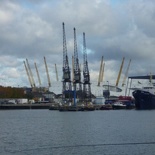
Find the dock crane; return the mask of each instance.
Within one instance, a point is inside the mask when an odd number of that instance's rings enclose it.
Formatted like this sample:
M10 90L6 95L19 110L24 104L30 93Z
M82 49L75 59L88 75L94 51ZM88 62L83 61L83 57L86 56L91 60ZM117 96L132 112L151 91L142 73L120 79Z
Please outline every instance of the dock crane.
M124 63L125 58L123 56L123 58L119 72L118 77L116 82L116 86L117 88L120 78L120 76L122 72L122 70Z
M96 86L100 86L101 79L103 74L102 75L103 69L103 57L102 55L101 61L99 74L98 81L98 85Z
M74 81L74 56L72 56L72 81Z
M74 57L73 65L74 63L73 68L74 66L73 70L74 74L73 73L74 77L73 75L73 81L74 91L76 91L77 97L82 99L81 95L82 97L82 91L81 76L81 72L79 63L78 54L77 45L76 34L76 30L74 27L73 31L74 29L74 55L73 59Z
M26 65L25 61L23 61L25 68L28 78L29 82L31 86L32 88L33 86L32 81L30 75L30 74Z
M26 59L27 67L28 65L28 70L30 74L29 73L32 83L33 87L36 87L35 83L31 69L29 64L28 59Z
M41 82L38 70L36 62L34 63L37 75L39 84L40 88L41 86Z
M86 44L85 33L83 33L83 93L84 97L83 95L85 102L86 100L86 105L87 103L87 102L91 102L91 91L90 76L88 66L87 57Z
M55 63L55 68L56 76L56 80L59 81L57 68L57 65Z
M51 87L51 83L49 74L48 70L48 66L47 65L45 56L44 55L44 60L46 71L48 83L48 87Z
M125 84L125 82L128 75L129 68L131 63L131 59L130 58L126 72L124 76L124 77L122 84L122 88Z
M62 67L63 72L63 76L62 83L63 83L62 90L62 97L63 99L68 97L70 100L71 95L70 97L70 92L72 92L71 78L71 74L70 71L68 58L67 51L66 39L65 30L65 25L63 21L62 25L63 31L63 69Z

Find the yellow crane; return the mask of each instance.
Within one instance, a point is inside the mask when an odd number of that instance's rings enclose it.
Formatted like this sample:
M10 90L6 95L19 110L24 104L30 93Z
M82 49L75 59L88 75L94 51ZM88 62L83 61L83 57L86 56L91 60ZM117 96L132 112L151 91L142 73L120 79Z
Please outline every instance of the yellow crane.
M25 68L28 78L29 82L31 86L32 88L33 86L32 81L30 75L30 74L26 65L25 61L23 61Z
M41 86L41 82L38 70L36 62L34 63L37 75L39 84L40 88Z
M98 81L98 85L96 86L100 86L100 84L102 76L102 72L103 68L102 70L103 66L103 57L102 55L101 61L99 74Z
M101 81L99 82L103 82L104 72L105 63L103 63L101 75Z
M122 72L122 70L124 63L125 58L123 56L123 58L120 68L117 80L116 81L116 86L117 88L120 78L120 76Z
M125 84L125 82L128 75L129 68L131 63L131 59L130 58L126 72L124 76L124 77L122 84L122 88Z
M33 87L36 87L35 83L31 69L27 58L26 61L30 75Z
M56 80L59 81L57 68L56 64L55 63L55 68L56 76Z
M48 82L48 86L51 87L51 83L49 74L47 65L45 55L44 57L44 61L46 70Z

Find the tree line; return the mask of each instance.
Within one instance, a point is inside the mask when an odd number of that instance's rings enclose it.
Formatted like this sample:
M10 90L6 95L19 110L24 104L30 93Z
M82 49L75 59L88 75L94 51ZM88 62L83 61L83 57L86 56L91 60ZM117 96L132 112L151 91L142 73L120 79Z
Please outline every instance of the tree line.
M24 88L12 87L8 86L10 87L6 87L0 86L0 98L31 98L30 94L27 94Z

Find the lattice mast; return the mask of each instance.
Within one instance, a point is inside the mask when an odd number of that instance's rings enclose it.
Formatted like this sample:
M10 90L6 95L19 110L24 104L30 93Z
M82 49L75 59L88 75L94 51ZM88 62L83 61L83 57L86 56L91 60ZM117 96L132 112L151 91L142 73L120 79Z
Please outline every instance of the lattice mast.
M81 72L79 64L78 54L77 45L76 34L76 30L74 27L73 31L74 29L74 66L73 64L74 68L74 77L73 81L74 89L76 92L78 90L77 94L80 98L81 96L82 91L81 76Z
M83 33L83 79L84 77L83 82L83 90L84 100L90 102L91 100L91 89L90 78L88 66L87 57L86 44L85 33Z
M62 23L63 29L63 78L62 83L63 81L63 87L62 89L63 99L65 96L64 92L69 90L70 91L72 90L71 81L71 75L69 65L67 51L66 39L65 30L65 25L66 24Z

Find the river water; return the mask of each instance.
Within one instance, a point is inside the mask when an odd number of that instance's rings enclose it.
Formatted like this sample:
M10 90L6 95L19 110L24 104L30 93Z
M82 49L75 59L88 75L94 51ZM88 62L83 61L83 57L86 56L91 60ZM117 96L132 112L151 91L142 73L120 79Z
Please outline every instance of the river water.
M8 110L4 111L0 111L0 155L88 155L148 155L155 155L155 110L142 111L134 110L110 110L104 111L74 112L63 112L47 110Z

